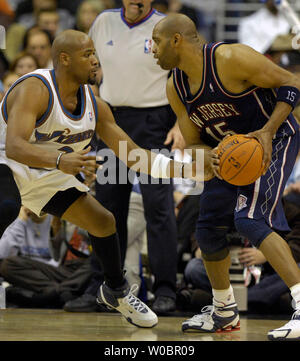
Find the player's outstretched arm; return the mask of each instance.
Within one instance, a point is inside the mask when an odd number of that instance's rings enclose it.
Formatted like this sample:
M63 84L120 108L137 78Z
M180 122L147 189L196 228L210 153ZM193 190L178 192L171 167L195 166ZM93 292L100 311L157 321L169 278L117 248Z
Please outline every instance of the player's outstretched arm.
M49 94L47 87L37 78L28 78L14 88L9 95L7 102L8 114L6 144L6 151L7 157L19 162L35 168L54 168L58 167L63 172L76 175L81 171L91 174L91 168L96 168L96 163L95 158L87 155L88 150L84 150L66 154L62 154L58 151L46 151L44 148L29 142L30 138L34 131L36 122L45 112L48 106Z
M98 120L96 128L97 135L101 138L108 147L112 149L117 157L133 170L152 175L154 178L168 178L179 177L182 175L186 178L193 178L194 175L198 181L203 180L203 174L198 173L196 177L196 163L192 167L188 164L183 165L181 162L176 162L162 155L158 155L155 153L145 149L140 148L116 123L112 113L107 103L97 97L98 113ZM140 169L134 169L137 164L139 165ZM130 153L137 156L130 157ZM137 162L137 157L139 161Z

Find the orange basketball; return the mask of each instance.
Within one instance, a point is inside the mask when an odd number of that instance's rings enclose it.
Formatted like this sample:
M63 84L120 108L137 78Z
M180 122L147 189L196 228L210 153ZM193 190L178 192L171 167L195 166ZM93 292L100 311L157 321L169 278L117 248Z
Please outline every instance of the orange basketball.
M237 134L229 137L220 142L218 146L218 154L220 161L220 176L226 181L231 184L241 186L250 184L254 182L262 175L263 169L262 165L263 153L263 149L260 143L255 138L248 138L241 134Z

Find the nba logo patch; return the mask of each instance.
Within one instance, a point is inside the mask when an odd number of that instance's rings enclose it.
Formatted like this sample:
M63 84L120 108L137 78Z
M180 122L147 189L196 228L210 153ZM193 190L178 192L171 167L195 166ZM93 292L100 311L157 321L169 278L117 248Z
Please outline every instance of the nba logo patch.
M238 197L236 206L235 211L238 212L244 208L247 207L247 197L243 195L239 195L239 197Z
M90 122L91 120L92 122L93 118L92 112L89 112L88 114Z
M148 54L152 52L152 39L145 39L144 49L144 53Z

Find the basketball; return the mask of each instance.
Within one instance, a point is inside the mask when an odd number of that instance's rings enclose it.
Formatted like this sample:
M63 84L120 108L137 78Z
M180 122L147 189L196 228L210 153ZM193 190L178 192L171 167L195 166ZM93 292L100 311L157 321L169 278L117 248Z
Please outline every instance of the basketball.
M263 169L262 165L263 153L263 149L260 143L255 138L248 138L241 134L235 134L221 141L218 146L218 156L220 160L219 168L221 177L226 181L231 184L239 186L242 186L250 184L254 182L262 175Z

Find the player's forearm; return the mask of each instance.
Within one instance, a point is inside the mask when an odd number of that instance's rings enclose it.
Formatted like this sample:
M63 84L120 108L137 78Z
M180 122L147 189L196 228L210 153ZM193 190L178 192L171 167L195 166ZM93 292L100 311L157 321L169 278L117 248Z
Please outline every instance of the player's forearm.
M124 155L119 157L126 164L128 168L135 172L137 172L151 175L155 178L178 178L176 177L189 178L195 176L195 168L189 163L185 163L183 168L183 163L171 160L169 156L156 153L149 150L144 149L140 148L131 149L132 153L128 152L128 158L125 160Z
M43 149L36 145L31 144L27 141L21 138L16 138L13 140L7 138L6 147L6 153L7 157L25 165L36 168L55 168L57 158L60 153L59 151L47 151Z
M283 121L287 119L288 115L292 112L292 108L289 104L280 101L279 103L278 101L273 112L270 118L263 128L264 130L268 132L273 136L275 135L278 129L283 122Z

